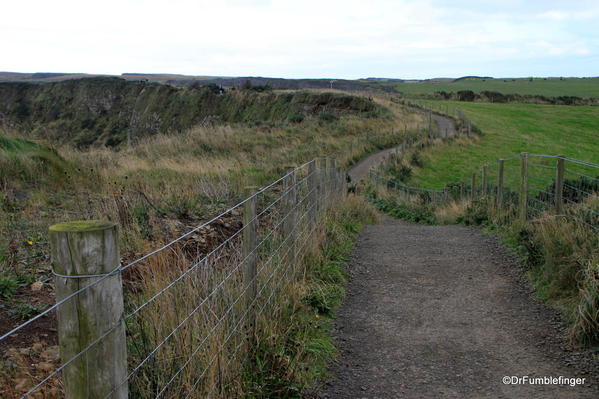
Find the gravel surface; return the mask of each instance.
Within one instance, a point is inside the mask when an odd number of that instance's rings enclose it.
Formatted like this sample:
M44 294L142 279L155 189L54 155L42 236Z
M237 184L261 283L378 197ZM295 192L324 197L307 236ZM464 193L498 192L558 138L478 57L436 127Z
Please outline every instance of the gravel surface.
M356 165L354 165L348 173L352 181L356 182L361 179L366 177L370 169L382 163L392 152L400 150L401 146L390 148L373 154L360 160ZM456 132L454 120L441 116L442 115L432 114L436 122L438 130L438 137L443 138L447 138L453 136Z
M524 274L511 254L496 238L485 235L480 229L461 226L421 226L384 217L382 224L364 228L349 265L350 281L346 300L338 316L335 336L340 352L338 360L331 368L332 377L316 396L321 398L599 398L599 365L589 351L578 351L566 346L564 322L556 312L534 299ZM506 385L502 383L503 376L557 377L561 376L586 378L586 384L576 387L552 385Z

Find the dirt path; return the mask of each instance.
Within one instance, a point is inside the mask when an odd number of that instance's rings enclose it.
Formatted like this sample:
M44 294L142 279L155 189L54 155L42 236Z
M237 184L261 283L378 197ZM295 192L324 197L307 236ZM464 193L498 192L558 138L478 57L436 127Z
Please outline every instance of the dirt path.
M370 169L382 163L391 153L400 149L399 145L398 147L387 149L373 154L361 160L355 165L350 170L348 173L351 179L355 182L367 176ZM447 138L453 136L456 131L454 122L450 119L439 115L433 114L433 116L437 124L438 130L438 137L443 138Z
M335 335L340 351L338 362L331 369L333 378L317 397L346 399L357 398L599 398L598 378L599 366L587 353L569 351L563 342L564 330L562 321L555 312L533 299L518 267L509 253L495 238L484 235L479 229L460 226L422 226L385 218L383 224L364 228L349 266L351 277L346 301L340 312ZM551 385L506 385L502 383L503 376L558 377L586 377L587 384L575 387Z

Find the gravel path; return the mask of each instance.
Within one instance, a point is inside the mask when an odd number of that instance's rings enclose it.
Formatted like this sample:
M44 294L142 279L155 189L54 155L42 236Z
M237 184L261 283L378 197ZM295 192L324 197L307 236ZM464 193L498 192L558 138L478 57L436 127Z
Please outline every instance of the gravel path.
M361 179L366 177L370 169L382 163L391 153L400 149L400 145L399 147L390 148L373 154L360 160L356 165L354 165L348 173L352 181L356 182ZM453 136L456 132L455 123L450 119L440 115L432 114L435 120L438 128L438 137L443 138L447 138Z
M533 298L521 271L508 251L494 238L483 234L480 229L461 226L425 226L412 224L385 217L382 224L366 227L360 237L349 265L350 279L347 298L339 314L335 334L340 353L339 359L331 368L333 379L324 386L318 397L327 398L599 398L598 378L599 364L591 358L590 353L573 351L564 344L564 327L560 316ZM586 377L587 384L575 387L551 385L506 385L502 383L503 376L558 377Z

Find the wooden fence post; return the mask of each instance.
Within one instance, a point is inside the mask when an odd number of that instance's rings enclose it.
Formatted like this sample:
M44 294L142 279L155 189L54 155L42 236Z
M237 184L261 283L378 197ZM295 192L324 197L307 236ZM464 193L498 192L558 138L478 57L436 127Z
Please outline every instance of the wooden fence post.
M488 193L488 182L487 167L486 165L482 167L482 195L486 197Z
M555 210L557 214L561 214L563 211L563 191L564 183L565 165L565 161L562 155L557 158L556 173L556 177L554 198L555 202Z
M521 176L519 209L520 221L526 221L527 217L528 193L528 154L524 152L521 156Z
M295 166L289 166L289 175L286 182L286 192L287 190L285 205L285 215L286 219L284 225L284 240L288 240L289 252L288 260L293 272L294 277L296 275L295 271L296 261L296 246L297 232L296 228L297 212L296 206L297 206L296 172Z
M459 183L460 187L460 199L461 201L464 197L465 191L465 186L464 182L461 182Z
M503 198L504 176L504 162L506 162L502 159L498 159L498 176L497 191L496 195L497 207L500 209L503 205Z
M476 177L476 173L474 173L472 174L471 185L471 200L475 200L477 195Z
M124 308L121 276L118 271L120 262L117 225L111 222L93 221L81 221L53 225L49 229L52 264L55 276L56 298L59 301L102 277L104 280L86 289L60 306L57 311L60 354L63 362L67 362L115 326L118 326L78 358L65 367L63 373L66 398L102 398L107 396L124 399L128 398L127 369L127 350L125 334L125 326L122 320Z
M317 159L313 159L308 166L308 204L308 208L309 220L312 227L316 224L317 212L317 172L316 167Z
M248 312L249 336L252 343L254 339L257 327L256 322L255 301L258 292L257 269L257 252L256 248L257 244L256 195L255 187L246 187L245 192L247 199L243 207L242 257L246 261L243 270L244 288L248 287L245 293L245 305Z

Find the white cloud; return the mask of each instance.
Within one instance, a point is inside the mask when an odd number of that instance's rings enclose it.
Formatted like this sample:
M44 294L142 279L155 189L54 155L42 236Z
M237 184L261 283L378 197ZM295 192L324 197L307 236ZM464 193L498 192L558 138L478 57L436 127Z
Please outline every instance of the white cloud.
M367 2L355 0L306 0L301 2L284 0L170 0L107 0L97 3L68 0L40 1L22 1L3 4L4 19L0 26L3 52L0 61L0 70L35 71L78 71L98 73L149 72L224 75L316 76L357 77L381 73L412 76L431 72L433 60L451 63L452 70L466 70L474 62L520 61L537 57L583 56L596 53L597 41L594 24L586 17L596 12L596 8L539 11L537 7L518 9L516 1L454 1L451 6L442 1L374 0ZM566 24L573 17L581 22L573 25ZM439 70L435 75L446 75L445 70Z

